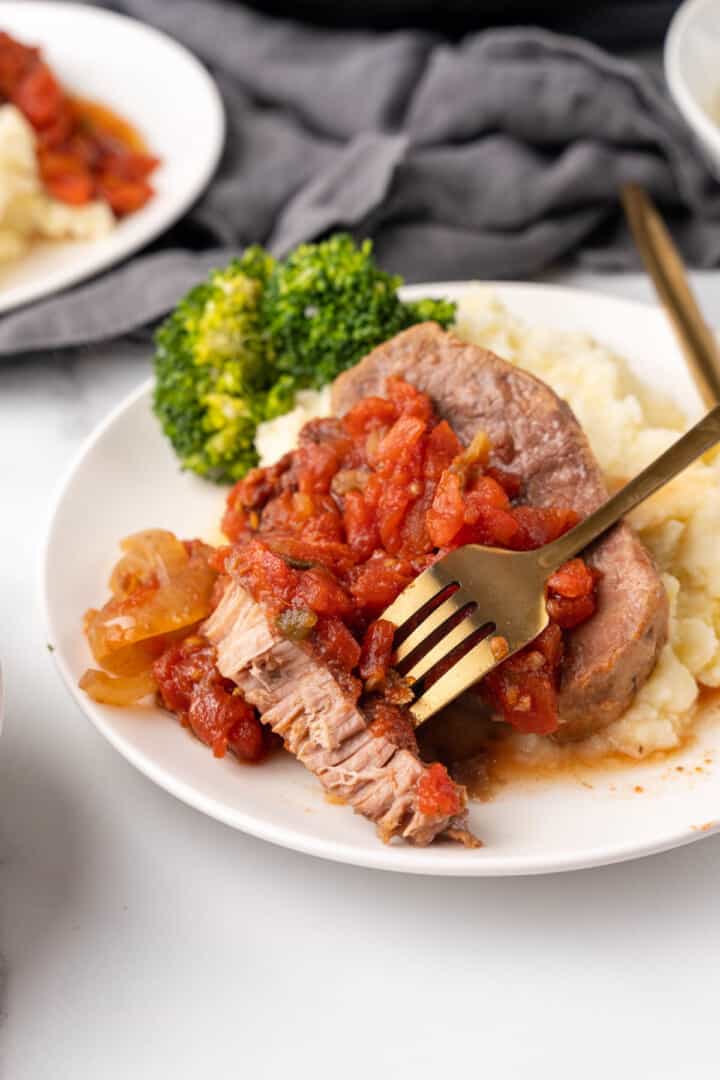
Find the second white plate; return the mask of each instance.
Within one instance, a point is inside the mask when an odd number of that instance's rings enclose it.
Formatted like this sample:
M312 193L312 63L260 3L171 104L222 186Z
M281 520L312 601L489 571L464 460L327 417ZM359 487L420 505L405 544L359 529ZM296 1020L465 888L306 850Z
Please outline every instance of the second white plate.
M37 44L65 87L74 94L104 103L129 121L143 136L151 152L161 158L161 165L152 178L156 193L144 208L119 222L109 235L91 243L38 243L25 257L0 266L0 313L63 289L116 263L147 244L177 220L203 190L217 165L224 141L224 113L220 96L207 70L186 49L161 32L126 17L85 5L49 2L4 2L0 3L0 27L28 44Z

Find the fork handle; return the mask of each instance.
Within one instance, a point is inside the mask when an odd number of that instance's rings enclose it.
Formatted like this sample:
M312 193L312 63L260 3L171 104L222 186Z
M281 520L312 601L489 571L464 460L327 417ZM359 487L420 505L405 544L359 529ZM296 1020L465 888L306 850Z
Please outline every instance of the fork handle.
M690 429L651 464L574 528L555 541L544 547L537 555L542 568L552 572L569 559L577 555L591 543L600 537L623 517L649 496L677 475L720 440L720 405L716 405L707 415Z

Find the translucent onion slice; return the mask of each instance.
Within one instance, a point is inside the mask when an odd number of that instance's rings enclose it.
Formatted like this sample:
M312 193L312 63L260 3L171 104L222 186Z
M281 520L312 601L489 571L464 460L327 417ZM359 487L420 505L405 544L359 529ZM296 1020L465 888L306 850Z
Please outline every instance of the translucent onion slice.
M204 550L195 550L164 584L156 583L141 586L123 598L113 597L100 611L92 609L85 616L85 629L89 644L96 662L105 668L111 665L110 657L128 646L189 627L207 617L212 608L212 593L217 574L208 565ZM123 668L121 673L129 673L137 666L133 657L129 668Z
M122 676L133 676L150 670L154 662L170 643L174 635L159 635L124 647L104 656L102 663L105 670L115 675Z
M114 597L124 599L140 587L155 583L165 585L188 564L189 556L184 544L169 531L156 529L139 532L124 538L119 545L125 554L114 567L109 584Z
M88 669L80 679L79 685L95 702L119 706L129 706L137 703L157 690L157 685L150 672L132 676L114 677L103 671Z

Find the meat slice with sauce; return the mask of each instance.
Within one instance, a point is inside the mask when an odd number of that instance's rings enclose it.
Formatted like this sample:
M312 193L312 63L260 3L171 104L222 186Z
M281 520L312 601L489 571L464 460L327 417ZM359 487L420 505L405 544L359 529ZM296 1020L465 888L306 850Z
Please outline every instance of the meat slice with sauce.
M607 499L607 487L583 431L571 410L546 384L488 351L462 341L431 322L408 329L382 345L334 382L333 409L341 416L367 395L383 396L387 376L398 375L431 397L439 415L449 422L463 443L469 444L478 430L486 430L493 446L493 463L515 472L523 480L523 502L540 507L563 505L585 516ZM609 724L623 713L653 668L667 635L668 601L652 558L628 525L620 524L587 554L588 563L601 573L595 616L567 634L559 694L560 739L581 738Z
M283 740L286 747L318 778L326 790L375 823L379 835L385 842L397 836L422 847L440 835L476 847L477 843L466 826L465 790L453 783L449 793L457 812L446 814L423 811L422 787L424 778L432 779L432 766L424 765L414 754L369 731L367 719L333 677L328 667L273 629L261 606L238 583L230 582L218 607L203 627L203 632L217 648L217 666L222 675L234 681L247 701L257 708L263 719Z

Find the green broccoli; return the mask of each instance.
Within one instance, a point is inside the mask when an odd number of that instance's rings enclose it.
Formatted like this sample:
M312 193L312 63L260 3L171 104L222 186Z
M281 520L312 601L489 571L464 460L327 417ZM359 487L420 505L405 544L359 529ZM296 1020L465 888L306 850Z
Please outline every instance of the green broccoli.
M258 460L253 440L258 422L265 418L265 390L274 379L274 371L268 363L260 314L260 299L275 260L259 247L253 247L223 270L213 272L207 281L192 289L160 327L156 336L154 409L183 466L218 482L230 482L244 475Z
M445 327L454 320L455 304L437 299L404 304L396 295L401 279L381 271L374 262L370 240L357 247L349 236L340 233L320 243L301 245L281 264L259 247L253 247L223 270L216 271L184 297L156 333L154 409L184 468L217 482L231 482L242 477L259 459L254 445L257 424L292 410L298 388L323 386L381 342L415 323L433 319Z
M348 234L337 234L320 243L300 245L283 263L277 263L268 281L261 303L264 325L272 344L277 370L293 377L296 386L322 387L340 373L360 360L370 349L417 322L433 319L446 327L454 320L455 304L440 300L424 300L416 304L402 302L396 293L402 278L381 271L373 260L371 240L366 240L358 247Z

